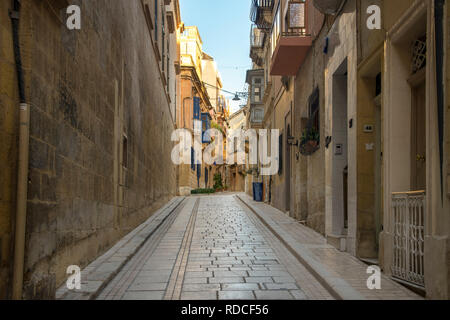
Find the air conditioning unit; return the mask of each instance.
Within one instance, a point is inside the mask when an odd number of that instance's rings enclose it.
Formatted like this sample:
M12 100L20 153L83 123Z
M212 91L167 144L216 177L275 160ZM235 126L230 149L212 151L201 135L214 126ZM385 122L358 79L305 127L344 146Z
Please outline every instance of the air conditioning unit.
M313 0L314 5L318 10L324 14L329 14L333 15L337 13L343 4L344 0Z

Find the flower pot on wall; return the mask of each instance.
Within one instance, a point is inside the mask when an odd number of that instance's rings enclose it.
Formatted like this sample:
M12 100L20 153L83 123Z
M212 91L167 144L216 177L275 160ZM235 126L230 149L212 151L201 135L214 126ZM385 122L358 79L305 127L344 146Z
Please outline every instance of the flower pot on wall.
M310 140L303 143L300 146L300 153L305 156L309 156L315 153L319 148L319 144L317 140Z
M313 0L314 5L318 10L324 14L330 14L332 15L337 13L341 6L344 1L345 0Z

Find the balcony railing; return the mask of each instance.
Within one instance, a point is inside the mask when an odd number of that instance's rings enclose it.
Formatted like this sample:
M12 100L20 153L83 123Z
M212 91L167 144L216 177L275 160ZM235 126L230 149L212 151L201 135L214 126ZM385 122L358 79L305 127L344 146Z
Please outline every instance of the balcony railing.
M424 287L424 223L426 212L426 193L422 191L417 192L394 193L392 200L393 236L394 237L393 250L393 258L391 270L393 277L414 285L420 287Z
M267 15L270 14L273 8L274 4L274 0L252 0L252 4L250 16L250 20L257 25L258 28L265 30L267 30L271 28L271 23L270 19L267 19Z
M307 30L307 15L306 4L305 0L290 0L288 4L287 22L285 34L289 35L290 34L299 35L297 34L303 35L307 34L306 28Z

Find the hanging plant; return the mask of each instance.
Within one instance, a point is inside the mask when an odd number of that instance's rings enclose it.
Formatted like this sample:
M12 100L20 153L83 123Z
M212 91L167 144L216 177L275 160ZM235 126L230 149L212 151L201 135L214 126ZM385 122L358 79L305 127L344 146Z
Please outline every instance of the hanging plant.
M314 128L310 127L307 127L303 132L300 141L300 146L299 146L301 154L307 156L311 155L316 152L319 148L320 139L320 135L319 131Z

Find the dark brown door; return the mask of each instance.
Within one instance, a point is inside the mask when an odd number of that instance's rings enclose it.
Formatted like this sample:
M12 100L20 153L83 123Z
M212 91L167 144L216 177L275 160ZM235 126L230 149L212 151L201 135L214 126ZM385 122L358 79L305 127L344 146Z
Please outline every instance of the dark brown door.
M413 89L412 118L412 184L411 186L413 191L426 190L426 107L425 109L426 101L425 99L426 95L425 82L423 82Z
M290 209L291 195L291 149L290 151L291 146L287 143L289 138L291 135L291 128L289 123L287 127L286 144L286 160L285 181L286 203L286 211L289 211L291 216L293 216L293 211L292 213Z

